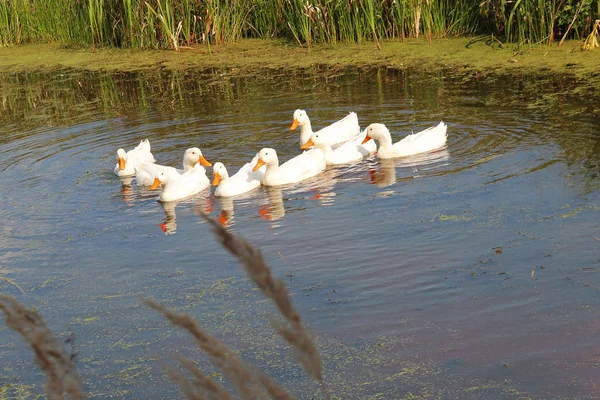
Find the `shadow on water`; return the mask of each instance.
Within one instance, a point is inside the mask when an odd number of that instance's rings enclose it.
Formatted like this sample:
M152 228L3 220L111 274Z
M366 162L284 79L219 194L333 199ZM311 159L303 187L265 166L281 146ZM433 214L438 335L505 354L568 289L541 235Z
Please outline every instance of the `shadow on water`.
M597 398L597 336L600 329L599 191L600 187L600 125L593 98L562 98L559 93L570 83L559 77L522 76L468 77L449 71L330 69L318 66L311 69L236 76L225 70L179 71L162 70L113 74L72 70L0 75L0 175L3 185L0 200L2 251L0 255L0 276L17 283L28 293L22 300L39 308L55 331L77 332L80 371L92 397L177 397L176 387L166 384L159 360L184 347L213 373L189 340L139 303L138 296L151 297L173 309L192 313L202 325L276 378L302 399L318 393L288 356L286 347L267 326L270 310L233 262L209 235L199 212L206 212L262 249L278 276L284 276L300 312L317 333L329 388L341 398L369 398L382 393L385 398ZM211 163L221 161L234 169L249 161L261 147L275 147L283 162L299 152L296 134L288 131L294 109L306 108L315 130L355 110L363 127L372 122L385 122L395 140L443 120L449 125L446 149L396 160L378 160L375 156L355 164L332 167L319 176L298 184L277 188L259 188L236 198L215 198L210 189L177 203L158 204L157 193L113 174L116 148L131 148L147 137L159 163L180 166L182 149L198 145ZM28 354L8 330L0 330L0 394L39 394L39 381ZM18 288L0 279L0 291L20 295Z

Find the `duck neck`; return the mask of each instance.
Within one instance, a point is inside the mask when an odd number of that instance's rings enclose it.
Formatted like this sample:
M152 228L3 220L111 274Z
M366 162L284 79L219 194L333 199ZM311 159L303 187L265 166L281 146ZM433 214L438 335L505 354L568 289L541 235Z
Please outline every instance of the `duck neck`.
M229 177L228 171L226 169L222 174L218 174L220 175L220 178L221 182L226 181Z
M266 169L269 170L269 169L273 170L277 170L279 166L279 160L277 159L275 159L266 164Z
M192 165L188 164L189 165L184 165L184 172L188 172L195 169L198 169L203 172L206 173L206 170L204 166L203 166L198 162L196 162L196 163Z
M310 138L311 137L313 133L311 125L310 120L307 119L305 123L300 126L300 129L301 145L305 144Z
M273 175L276 174L279 168L279 160L275 160L273 161L265 164L266 168L264 176L264 179L267 180L270 178L267 178Z
M324 155L328 155L332 153L333 151L331 145L327 144L323 144L317 147L322 150Z
M391 150L393 146L392 140L390 134L388 133L389 134L385 135L379 139L379 141L380 149L389 150Z
M162 190L164 191L168 191L171 186L173 185L173 181L170 179L169 179L162 182Z
M183 163L183 167L184 173L193 169L196 163L197 162L191 161L189 161L184 158Z

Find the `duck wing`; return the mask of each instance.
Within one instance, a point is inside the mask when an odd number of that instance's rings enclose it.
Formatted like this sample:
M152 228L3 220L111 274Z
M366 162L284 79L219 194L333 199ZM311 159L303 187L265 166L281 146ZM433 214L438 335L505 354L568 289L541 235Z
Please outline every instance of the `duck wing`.
M334 123L319 130L318 133L324 135L328 139L330 144L333 145L341 143L350 140L360 133L360 128L357 115L355 112L351 112L344 118Z

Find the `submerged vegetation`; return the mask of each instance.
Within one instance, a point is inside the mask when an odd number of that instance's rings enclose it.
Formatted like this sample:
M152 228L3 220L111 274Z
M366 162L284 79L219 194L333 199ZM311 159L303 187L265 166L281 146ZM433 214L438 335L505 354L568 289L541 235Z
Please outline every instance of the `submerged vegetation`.
M497 39L519 45L549 43L566 38L584 39L599 28L595 21L600 17L600 0L519 0L515 1L497 0L259 0L64 0L49 1L28 0L0 0L0 46L37 42L48 42L80 46L136 48L172 48L178 50L181 46L221 44L244 38L279 38L295 41L302 46L311 46L315 43L325 43L375 41L379 47L379 39L393 39L418 38L424 36L428 39L477 34L493 35Z
M282 279L274 278L270 269L259 250L250 245L246 240L230 233L216 221L203 214L221 244L241 262L250 278L267 298L271 300L285 321L271 320L273 327L295 352L296 358L310 377L320 384L324 399L330 398L323 380L321 358L310 334L303 324L301 317L291 302L286 285ZM76 370L74 360L77 354L67 352L49 328L39 312L27 308L13 297L0 294L0 309L9 328L19 333L27 344L32 348L36 362L47 378L44 390L49 399L86 399L82 382ZM199 348L203 350L220 370L242 399L272 398L289 400L294 398L270 376L244 361L233 351L215 337L209 334L189 315L174 312L151 300L141 299L145 304L162 314L171 324L188 332L194 339ZM165 364L168 374L188 399L201 399L208 398L229 400L234 398L224 386L200 370L195 361L183 356L176 356L177 360L190 377ZM74 339L70 336L65 343L69 343Z

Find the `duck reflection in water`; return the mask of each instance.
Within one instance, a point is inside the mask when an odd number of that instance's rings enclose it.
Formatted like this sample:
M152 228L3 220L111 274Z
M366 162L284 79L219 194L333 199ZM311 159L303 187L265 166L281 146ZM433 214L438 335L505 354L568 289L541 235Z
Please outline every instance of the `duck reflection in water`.
M261 207L258 212L261 218L271 221L277 221L283 219L286 213L284 205L283 190L290 196L298 198L307 198L312 201L318 201L321 206L330 205L334 202L336 193L333 190L337 181L337 173L335 169L329 169L312 178L301 183L292 186L288 185L285 186L263 187L267 195L268 202Z
M220 203L221 207L221 212L217 218L220 223L224 226L229 227L234 225L234 210L236 203L243 206L247 207L251 207L252 203L256 202L257 196L261 191L254 191L246 193L240 195L228 197L216 197Z
M232 197L219 197L219 201L221 204L221 211L217 219L224 226L229 226L233 225L234 221L233 219L234 215L234 205Z
M428 171L437 169L442 166L447 165L450 155L446 148L432 152L420 154L401 158L391 159L379 159L379 169L369 169L369 179L371 183L381 187L386 187L392 185L401 180L412 179L419 177L423 173L427 173Z
M134 205L134 192L132 184L133 177L131 175L127 177L120 177L121 185L121 195L126 205L130 207Z
M264 187L267 195L268 203L264 205L259 208L258 213L260 217L270 221L277 221L281 219L285 216L285 209L283 203L283 196L281 187L274 186L270 187Z
M177 224L176 219L177 217L175 208L181 203L191 203L191 209L194 214L200 216L204 213L208 214L212 212L214 207L213 203L214 201L208 190L205 190L192 198L180 201L162 202L158 202L163 209L165 216L159 225L163 233L167 234L176 234ZM204 218L199 218L198 222L205 223Z
M166 234L172 234L176 233L177 224L176 221L176 214L175 209L179 202L169 202L163 203L159 203L162 207L165 214L165 218L163 220L159 225L162 231Z
M216 197L220 203L221 207L220 215L217 218L222 225L228 227L235 225L235 215L234 211L235 207L239 207L244 210L249 210L259 206L264 201L265 193L262 189L260 190L253 190L249 192L234 196L228 197Z
M332 168L326 170L318 176L318 180L313 181L308 187L307 190L315 193L309 198L312 200L319 201L320 205L326 206L330 205L334 202L336 194L334 188L337 181L337 173L336 169Z

